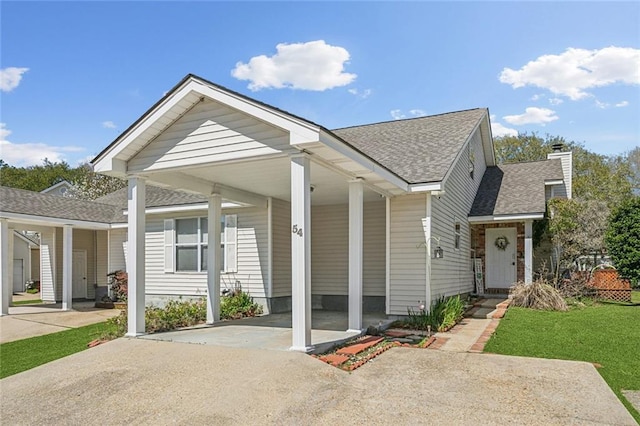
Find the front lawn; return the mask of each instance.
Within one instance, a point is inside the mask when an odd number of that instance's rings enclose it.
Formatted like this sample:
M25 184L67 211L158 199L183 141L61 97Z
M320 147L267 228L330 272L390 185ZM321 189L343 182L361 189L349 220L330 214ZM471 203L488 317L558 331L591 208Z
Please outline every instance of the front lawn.
M485 352L522 356L583 361L600 364L598 371L639 423L640 415L622 395L621 390L640 390L640 307L609 304L596 304L581 308L573 308L566 312L532 310L523 308L511 307L501 321L496 331L485 347Z
M67 330L51 334L0 344L0 379L21 372L86 349L89 342L102 336L110 326L105 322Z

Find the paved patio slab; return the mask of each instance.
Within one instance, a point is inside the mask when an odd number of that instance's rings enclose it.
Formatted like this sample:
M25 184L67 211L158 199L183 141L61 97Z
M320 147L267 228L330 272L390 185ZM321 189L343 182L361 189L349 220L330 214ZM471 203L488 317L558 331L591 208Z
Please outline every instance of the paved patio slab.
M224 321L212 326L199 326L191 329L145 335L140 337L141 339L224 346L242 348L257 348L286 351L290 349L292 342L291 313L282 313L231 321ZM348 326L347 312L322 311L318 310L312 312L312 326L311 339L316 353L325 351L339 343L358 336L362 333L345 331ZM376 325L388 320L385 314L364 314L363 321L365 328L369 325Z
M560 424L603 424L634 425L634 421L591 364L576 362L402 348L394 348L352 373L347 373L302 353L175 343L123 338L1 380L0 423L29 425L50 424L280 424L450 424L463 425L518 424L537 425ZM37 408L24 402L38 400Z

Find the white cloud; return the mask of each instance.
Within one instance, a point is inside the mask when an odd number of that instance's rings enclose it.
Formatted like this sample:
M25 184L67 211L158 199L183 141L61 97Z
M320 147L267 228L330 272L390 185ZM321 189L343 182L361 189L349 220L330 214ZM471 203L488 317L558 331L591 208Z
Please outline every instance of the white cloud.
M250 80L249 90L256 91L266 88L286 88L319 91L347 85L352 83L358 75L344 72L344 67L350 57L349 52L342 47L326 44L324 40L318 40L304 43L281 43L276 46L277 53L270 57L263 55L252 57L246 64L239 61L231 72L232 76L240 80Z
M503 119L509 123L514 125L537 124L543 125L550 122L557 120L559 117L555 115L555 111L545 108L531 107L527 107L524 114L516 115L512 115L504 116Z
M5 92L9 92L16 88L19 84L22 78L22 74L23 74L29 70L29 68L6 67L8 68L0 69L0 90Z
M610 107L611 105L608 103L602 102L598 100L595 100L595 104L598 108L602 109L606 109Z
M493 137L512 136L517 136L518 134L516 129L509 128L497 122L494 122L495 118L495 114L490 116L491 124L491 129Z
M390 111L390 114L394 120L404 119L408 117L408 115L404 113L401 109L395 109ZM427 112L423 110L419 109L412 109L408 111L408 113L410 117L422 117L427 115Z
M390 111L390 114L394 120L397 120L406 118L406 114L405 116L400 109L395 109Z
M8 129L6 127L6 123L0 123L0 140L4 141L12 132Z
M543 55L528 63L518 70L504 67L498 79L503 83L510 84L514 89L529 85L547 89L557 95L562 95L576 101L592 95L586 90L618 83L634 85L640 84L640 49L610 46L599 50L590 50L574 48L569 48L563 53L559 55Z
M117 128L116 124L112 121L108 120L110 121L106 121L102 122L102 127L104 128L113 129Z
M620 102L615 104L615 107L625 107L629 105L629 102L625 100L625 101Z
M353 95L358 97L364 99L368 98L372 93L372 89L365 89L361 91L355 88L350 88L352 89L348 89L348 92Z
M550 98L549 101L550 104L555 106L558 105L562 104L564 101L563 99L559 98Z
M57 162L66 161L65 153L80 152L84 151L83 147L69 146L60 147L47 145L42 143L14 143L5 139L12 133L6 127L6 123L0 123L0 158L8 164L19 167L23 167L42 164L45 158L52 162Z
M534 94L531 98L532 101L536 101L539 100L545 96L544 94Z

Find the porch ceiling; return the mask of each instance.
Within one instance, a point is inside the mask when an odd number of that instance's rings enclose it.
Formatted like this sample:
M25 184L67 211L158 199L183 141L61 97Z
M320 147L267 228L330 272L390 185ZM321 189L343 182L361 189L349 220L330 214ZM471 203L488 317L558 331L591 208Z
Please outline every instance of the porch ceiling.
M284 200L290 201L290 159L286 157L280 157L222 164L214 164L183 169L179 171L159 171L147 175L150 182L166 186L203 193L198 188L212 187L217 184L266 197L272 197ZM314 188L311 199L313 205L321 205L340 204L348 202L348 177L312 161L311 166L311 184ZM364 202L381 200L381 195L367 187L364 193ZM244 200L229 200L242 202Z

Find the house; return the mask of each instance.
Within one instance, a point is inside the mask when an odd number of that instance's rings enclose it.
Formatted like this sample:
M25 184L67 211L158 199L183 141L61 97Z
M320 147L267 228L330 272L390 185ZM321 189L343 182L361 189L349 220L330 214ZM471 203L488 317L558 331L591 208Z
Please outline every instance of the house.
M39 246L37 242L32 236L25 232L20 232L13 230L13 237L12 264L11 272L12 270L12 293L23 292L26 290L26 282L31 280L39 274L39 266L34 265L34 260L38 262L39 256Z
M61 181L39 192L46 194L56 195L61 196L65 196L72 187L71 183L65 180L61 180Z
M547 161L498 166L495 160L488 110L483 108L332 130L232 91L194 75L188 75L98 155L92 162L95 171L128 180L128 188L92 202L60 198L3 188L0 216L1 252L5 253L9 225L29 224L42 230L42 296L61 301L69 309L73 297L93 297L97 287L105 285L107 271L123 268L129 273L129 336L144 333L144 305L148 301L177 296L208 298L207 322L218 322L221 287L241 285L270 312L292 311L293 349L305 351L310 347L311 309L348 310L350 330L362 330L362 311L382 311L391 316L407 315L407 308L429 303L438 297L474 292L476 278L483 277L481 290L501 291L518 279L531 282L533 264L532 222L544 216L545 201L551 197L571 194L571 153L556 152ZM2 313L7 313L8 302L2 297Z

